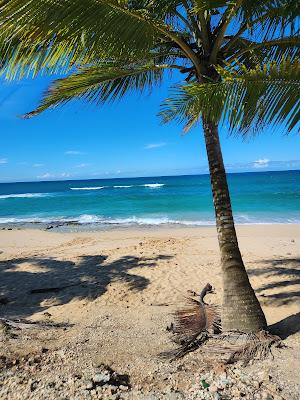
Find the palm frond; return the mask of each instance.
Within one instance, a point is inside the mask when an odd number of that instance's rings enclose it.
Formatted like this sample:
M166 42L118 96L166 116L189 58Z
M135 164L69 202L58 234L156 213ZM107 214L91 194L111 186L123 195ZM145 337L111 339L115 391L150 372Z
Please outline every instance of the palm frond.
M194 84L182 86L176 89L171 97L164 101L160 115L164 123L174 120L185 123L185 130L189 130L199 119L202 115L210 118L216 122L228 123L230 132L239 132L245 135L251 131L255 133L267 125L273 126L281 125L289 132L299 130L300 110L299 92L300 88L300 73L299 62L287 60L280 63L269 63L251 70L242 65L237 69L220 68L219 71L223 78L223 82L200 84Z
M299 2L292 0L279 0L271 1L267 0L259 1L254 1L248 0L248 12L244 21L248 26L248 30L249 34L259 36L262 41L294 34L297 29L299 29L299 23L300 7Z
M197 57L184 39L185 32L178 31L173 27L165 23L166 15L162 14L162 8L158 12L151 2L138 2L110 0L63 0L59 2L55 0L13 0L0 3L1 16L0 51L2 55L2 72L13 78L19 75L34 74L41 70L45 73L66 73L75 66L87 64L93 64L100 60L117 59L129 60L133 57L142 57L161 43L165 41L171 41L182 55L189 55L191 59L197 62ZM180 2L173 1L171 9L175 9Z
M193 0L193 11L196 13L200 11L204 11L215 10L219 8L227 7L230 3L234 3L232 1L228 0Z
M300 52L300 37L289 36L281 38L268 41L258 42L253 42L249 40L245 39L240 39L231 50L233 50L233 54L230 56L227 55L226 59L228 63L234 58L240 61L253 57L259 57L262 61L266 61L270 62L274 61L279 62L287 57L291 60L299 58ZM245 57L245 52L247 54Z
M65 78L59 79L53 82L45 94L39 106L33 111L25 115L26 118L39 114L47 109L63 105L74 99L80 99L84 101L98 105L103 103L115 101L122 98L126 94L131 91L137 91L142 93L146 90L151 90L152 87L160 83L163 77L163 71L168 68L172 68L172 66L162 64L156 65L151 64L140 66L135 66L120 67L113 63L104 63L101 65L81 68L78 73L75 73Z
M13 0L5 3L1 8L1 22L0 53L7 55L2 57L3 68L8 72L14 71L13 76L28 74L33 71L37 72L40 68L49 73L65 73L75 65L89 64L98 60L117 57L126 59L134 55L141 56L152 48L158 40L159 34L156 28L142 11L136 11L130 14L125 6L121 6L118 1L82 0L64 0L60 2L53 0Z

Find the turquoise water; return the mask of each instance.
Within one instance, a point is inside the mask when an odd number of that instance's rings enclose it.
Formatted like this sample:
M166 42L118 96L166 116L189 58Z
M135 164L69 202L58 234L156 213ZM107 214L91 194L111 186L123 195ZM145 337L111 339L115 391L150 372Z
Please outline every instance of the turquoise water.
M209 179L208 174L198 176L184 176L95 180L18 183L0 184L0 223L73 221L81 224L140 225L155 225L171 223L190 225L214 225L214 217ZM270 172L229 174L228 178L231 192L234 214L236 222L241 224L258 223L300 223L300 171L285 171L283 172Z

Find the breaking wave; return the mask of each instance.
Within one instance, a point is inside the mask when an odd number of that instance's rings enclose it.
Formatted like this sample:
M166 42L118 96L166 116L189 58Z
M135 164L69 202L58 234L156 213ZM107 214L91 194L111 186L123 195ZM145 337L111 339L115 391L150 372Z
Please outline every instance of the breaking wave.
M151 188L157 188L165 186L165 184L157 183L152 183L154 184L149 184L139 185L141 186Z
M103 186L98 186L96 187L79 187L69 188L72 190L79 190L77 191L84 190L88 190L86 191L95 190L100 190L106 188Z
M86 225L90 224L101 225L132 226L147 226L170 225L197 226L211 226L215 225L214 219L207 217L199 220L174 219L166 217L138 217L134 216L126 218L127 217L122 218L106 217L90 214L84 214L74 217L64 217L60 216L56 217L34 217L36 216L19 218L0 218L0 224L17 224L21 223L46 224L64 224L66 225L71 224ZM236 217L236 222L238 225L269 224L296 224L300 223L300 219L279 219L275 218L262 221L261 219L247 218L241 215Z
M51 194L47 193L25 193L23 194L14 194L0 195L0 199L17 198L35 198L51 196Z
M117 185L113 186L113 188L130 188L135 186L133 185Z

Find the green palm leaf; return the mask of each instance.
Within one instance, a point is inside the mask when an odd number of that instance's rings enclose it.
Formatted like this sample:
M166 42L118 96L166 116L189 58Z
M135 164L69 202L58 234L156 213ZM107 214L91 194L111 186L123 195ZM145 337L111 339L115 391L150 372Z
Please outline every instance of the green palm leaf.
M299 131L300 101L299 97L300 85L300 62L292 62L288 60L279 64L275 63L270 63L249 71L245 66L239 65L239 69L220 69L220 73L223 77L223 81L218 83L194 84L182 86L176 89L171 96L163 103L160 115L165 123L174 120L185 123L185 131L189 130L202 116L224 124L229 123L230 131L246 134L251 131L256 133L268 124L271 126L282 125L289 131Z
M60 2L52 0L33 0L29 1L13 0L5 3L2 9L2 23L0 41L0 52L7 55L5 65L6 71L14 70L16 75L16 67L24 73L41 69L52 73L56 72L55 67L62 68L62 72L66 72L67 67L71 68L75 64L88 64L100 59L118 56L124 58L130 58L133 54L140 55L148 52L154 45L157 40L158 33L155 27L147 22L141 11L134 15L128 14L128 10L117 1L106 2L95 0L64 0ZM118 7L117 11L114 6Z
M6 73L8 77L36 73L41 70L47 73L66 73L75 65L93 64L99 60L116 59L129 60L133 57L143 57L162 43L170 41L182 55L188 54L193 58L194 54L183 38L185 31L178 31L167 23L168 15L161 19L162 8L157 11L152 2L135 2L111 0L63 0L59 3L55 0L13 0L2 2L1 15L0 51L2 63L2 72ZM176 8L179 2L171 2L170 10Z
M145 65L141 66L137 65L124 67L119 66L112 63L103 63L102 65L81 68L79 72L62 79L57 80L53 82L45 94L41 103L36 110L24 116L28 118L38 114L50 108L65 104L74 99L80 99L89 103L102 104L106 102L111 102L120 99L126 94L132 91L138 91L142 93L146 90L150 91L154 86L160 84L163 77L163 70L171 66L165 65Z
M289 59L294 59L299 58L300 52L300 37L289 36L289 37L280 38L268 41L264 41L261 43L257 42L253 42L249 40L245 39L241 39L237 42L232 50L234 51L232 55L227 58L227 63L234 59L241 61L250 57L259 57L261 60L276 61L278 62L284 58L289 57ZM245 53L248 53L245 58Z

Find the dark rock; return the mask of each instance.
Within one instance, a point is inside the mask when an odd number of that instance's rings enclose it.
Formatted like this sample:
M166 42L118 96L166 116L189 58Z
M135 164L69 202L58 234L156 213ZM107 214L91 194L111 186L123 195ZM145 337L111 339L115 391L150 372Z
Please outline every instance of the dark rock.
M43 354L48 352L50 350L48 348L42 347L41 351Z
M7 297L3 296L0 296L0 305L5 305L9 303L10 301Z
M30 383L30 388L31 392L35 391L36 390L38 385L38 381L34 381Z

